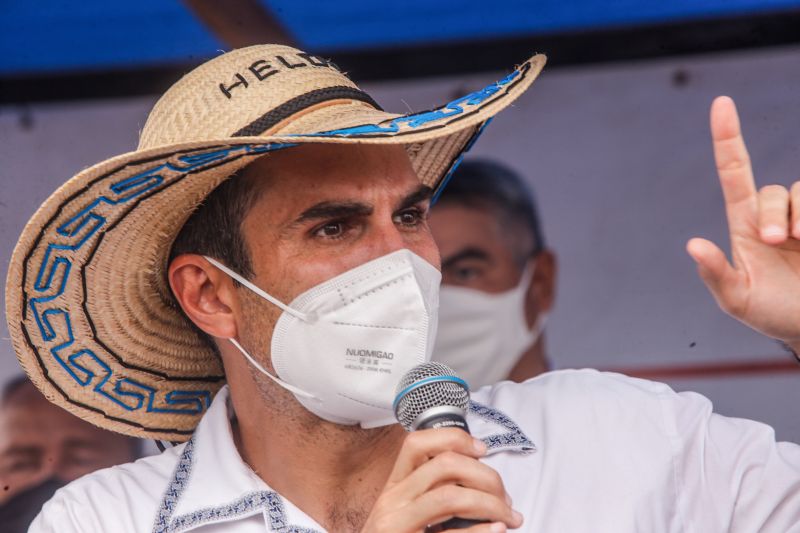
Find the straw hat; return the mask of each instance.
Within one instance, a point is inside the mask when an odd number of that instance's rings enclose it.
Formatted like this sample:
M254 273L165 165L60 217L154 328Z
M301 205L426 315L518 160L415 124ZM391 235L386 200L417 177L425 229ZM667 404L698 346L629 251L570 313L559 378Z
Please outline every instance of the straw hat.
M145 124L137 150L106 160L74 176L47 199L25 227L11 259L6 288L7 319L15 350L25 371L48 399L98 426L135 436L180 441L188 438L225 379L220 359L204 344L181 313L170 292L166 276L168 255L175 236L198 204L227 177L262 154L301 143L368 143L405 145L421 182L438 190L489 119L525 91L543 68L545 56L534 56L508 76L486 88L429 111L404 115L386 113L330 62L287 46L261 45L232 51L205 63L182 78L158 101Z

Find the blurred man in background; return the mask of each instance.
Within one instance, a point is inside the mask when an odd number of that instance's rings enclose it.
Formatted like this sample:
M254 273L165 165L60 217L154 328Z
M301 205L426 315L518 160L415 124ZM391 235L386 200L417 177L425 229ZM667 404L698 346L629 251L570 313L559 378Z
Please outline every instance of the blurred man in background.
M22 376L6 384L0 395L0 522L3 533L25 532L43 505L58 488L90 472L137 459L140 455L140 441L101 429L76 417L47 400L26 377Z
M431 212L429 225L440 250L442 263L442 286L440 296L439 325L433 358L454 368L474 389L503 380L523 381L548 370L550 366L543 331L546 318L554 303L557 268L555 254L546 248L533 193L520 176L507 167L489 160L472 160L461 164Z

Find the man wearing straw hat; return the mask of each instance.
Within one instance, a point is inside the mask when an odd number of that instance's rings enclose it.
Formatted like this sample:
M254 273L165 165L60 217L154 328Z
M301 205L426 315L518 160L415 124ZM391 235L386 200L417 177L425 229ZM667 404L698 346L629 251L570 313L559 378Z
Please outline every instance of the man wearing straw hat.
M483 388L474 394L467 418L473 436L454 429L406 433L392 419L393 388L406 371L429 358L436 325L440 259L424 219L430 203L488 120L524 92L541 70L545 58L536 55L500 81L439 108L403 116L387 113L326 60L286 47L266 45L240 49L211 60L184 77L159 100L146 123L138 149L91 167L69 180L47 200L25 228L10 264L6 296L10 331L22 366L48 399L95 424L127 434L182 443L157 456L92 474L60 490L44 508L31 531L419 531L455 516L483 521L471 531L748 531L788 531L800 525L800 447L776 442L768 426L712 415L708 400L654 383L590 371L562 371L534 381ZM761 332L800 348L800 254L798 220L800 197L776 186L756 192L732 101L722 98L712 105L712 134L731 230L735 266L709 241L691 240L689 250L712 293L725 310Z

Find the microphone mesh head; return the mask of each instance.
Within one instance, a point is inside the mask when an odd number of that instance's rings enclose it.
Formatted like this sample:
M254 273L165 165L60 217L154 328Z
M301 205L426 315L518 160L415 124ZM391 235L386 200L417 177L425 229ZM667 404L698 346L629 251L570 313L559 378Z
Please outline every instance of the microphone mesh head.
M401 396L398 395L416 383L429 378L450 376L460 379L454 371L446 365L436 362L428 362L416 366L407 372L397 385L394 409L396 418L407 431L412 431L415 420L423 413L432 407L451 406L459 408L466 412L469 402L469 389L460 383L452 381L433 381L412 389Z

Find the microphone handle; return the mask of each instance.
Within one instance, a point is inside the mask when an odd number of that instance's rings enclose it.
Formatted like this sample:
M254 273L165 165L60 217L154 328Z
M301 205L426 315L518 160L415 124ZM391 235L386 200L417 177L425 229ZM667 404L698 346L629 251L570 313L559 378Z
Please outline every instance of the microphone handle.
M415 430L428 429L439 429L455 427L464 431L469 434L471 433L467 423L463 415L449 410L441 412L434 412L435 408L421 414L414 428Z
M422 419L415 428L416 430L425 429L436 429L454 427L461 429L469 434L470 432L468 425L463 415L450 411L433 413L428 416L424 413L418 418ZM466 529L472 526L489 522L486 520L478 520L455 517L426 530L433 532L454 529Z

